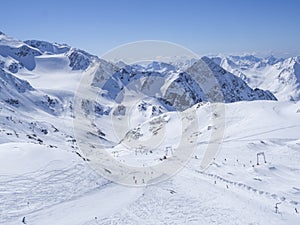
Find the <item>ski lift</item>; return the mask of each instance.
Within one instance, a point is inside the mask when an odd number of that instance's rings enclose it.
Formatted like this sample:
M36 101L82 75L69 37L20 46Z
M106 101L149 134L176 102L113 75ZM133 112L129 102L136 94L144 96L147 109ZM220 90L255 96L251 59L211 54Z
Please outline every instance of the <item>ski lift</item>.
M264 160L264 163L268 163L266 161L265 153L264 152L261 152L257 153L257 165L259 165L259 157L262 156Z

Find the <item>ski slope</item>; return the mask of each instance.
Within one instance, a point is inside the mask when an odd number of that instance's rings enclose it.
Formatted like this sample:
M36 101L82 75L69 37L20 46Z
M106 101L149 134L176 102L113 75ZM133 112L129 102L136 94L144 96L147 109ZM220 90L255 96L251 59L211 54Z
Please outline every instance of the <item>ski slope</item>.
M295 209L299 210L300 200L300 180L299 151L300 141L299 132L300 122L299 103L255 101L226 104L226 128L222 146L216 159L208 169L204 171L199 170L200 159L192 156L190 162L178 173L168 180L158 184L144 187L128 187L109 182L98 175L80 158L62 148L52 149L33 143L9 143L0 145L1 151L0 161L2 166L0 171L1 195L1 206L0 221L4 224L20 224L23 217L26 217L27 224L143 224L297 224L299 216ZM260 165L256 165L256 156L257 152L265 152L267 163L261 161ZM199 152L203 151L202 147L207 139L204 135L198 139ZM280 202L279 213L275 213L275 205ZM201 114L201 107L197 113Z

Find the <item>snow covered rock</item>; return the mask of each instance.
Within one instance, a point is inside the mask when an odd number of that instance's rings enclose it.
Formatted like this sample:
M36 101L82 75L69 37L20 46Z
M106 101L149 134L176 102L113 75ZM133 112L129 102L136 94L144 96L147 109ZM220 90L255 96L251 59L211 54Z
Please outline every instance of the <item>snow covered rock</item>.
M70 50L71 47L67 45L63 44L54 43L50 43L45 41L33 40L28 40L24 42L32 47L40 50L41 52L49 54L60 54L65 53Z
M299 57L291 57L286 59L278 58L271 56L264 58L260 58L252 56L245 57L237 56L230 56L226 57L213 57L212 60L227 70L234 74L243 78L251 87L256 88L268 89L275 95L277 99L281 101L300 100L300 72L299 68L300 62Z
M16 91L19 93L23 93L27 91L33 91L34 89L29 83L28 81L22 80L6 72L2 69L0 69L0 90L4 91L4 89L7 89L9 91ZM3 96L3 91L1 96Z
M250 88L242 79L230 73L218 65L212 60L207 57L203 57L202 60L208 65L210 69L214 74L220 85L222 90L225 102L249 101L256 100L277 100L275 96L269 91L264 91L257 88L255 89Z
M86 70L97 57L90 54L82 50L76 49L71 49L70 51L66 53L66 56L69 58L70 62L69 66L73 69L71 70Z
M64 110L62 102L58 98L42 92L33 88L28 81L20 79L16 77L12 74L7 72L0 68L0 102L3 102L13 107L17 107L21 110L28 111L34 111L39 109L51 114L58 115Z
M155 98L161 101L162 105L181 111L186 109L199 102L208 101L206 94L192 76L186 72L180 71L170 64L155 62L153 62L145 66L137 65L127 65L111 76L102 87L103 92L102 96L106 97L112 100L116 100L120 103L122 102L124 91L130 90L148 96ZM240 78L228 72L206 57L202 58L202 61L209 67L220 86L225 102L247 101L258 100L276 100L276 99L271 92L258 89L252 89ZM207 74L201 74L204 79Z
M14 59L27 69L32 71L35 67L35 56L38 56L42 54L39 50L32 47L24 43L25 42L18 41L7 36L2 33L1 35L0 33L0 55L3 57L10 57Z

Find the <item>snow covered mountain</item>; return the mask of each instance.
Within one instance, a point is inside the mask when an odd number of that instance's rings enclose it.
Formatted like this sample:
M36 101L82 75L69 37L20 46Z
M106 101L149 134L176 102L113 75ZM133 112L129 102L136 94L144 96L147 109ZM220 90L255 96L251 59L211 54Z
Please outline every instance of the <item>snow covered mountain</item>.
M95 61L99 60L99 58L81 50L75 49L68 46L55 43L53 44L43 41L30 40L23 42L15 40L1 33L0 46L0 50L2 70L8 73L13 73L22 78L26 78L30 82L27 78L29 73L31 78L41 72L54 73L60 73L70 73L70 69L74 71L81 71L85 70ZM181 107L181 110L188 108L199 102L207 100L203 92L190 75L177 69L173 66L163 63L154 62L144 67L136 65L123 67L122 69L113 75L103 88L107 93L110 98L115 99L118 94L126 85L135 80L146 78L147 81L142 82L143 91L147 90L145 94L171 100L167 103L175 108ZM218 67L210 60L207 57L202 59L212 70L222 87L225 102L233 102L243 100L276 100L270 92L259 90L253 90L244 82L239 78L229 73L220 67ZM149 86L150 81L154 77L159 77L163 80L161 86L165 86L169 88L163 91L164 95L154 88L152 88L158 84L152 81L152 87ZM148 90L156 90L152 94ZM95 79L93 85L97 86ZM36 87L40 89L45 87ZM146 82L148 86L146 89Z
M216 63L232 73L240 77L248 83L251 87L255 88L259 87L260 88L269 90L280 100L296 100L296 101L300 99L300 71L299 73L300 63L299 56L285 59L280 58L278 59L273 56L268 57L264 58L260 58L250 55L240 56L216 57L212 58Z
M23 110L27 111L29 110L34 111L38 109L46 111L50 113L57 114L61 114L59 113L64 109L59 99L55 97L37 90L32 87L26 80L22 80L7 72L0 68L0 93L1 91L0 101L5 103L19 110Z
M280 92L281 85L276 93L294 96L299 87L299 58L284 60L272 58L262 60L254 57L224 59L203 57L202 61L209 69L218 82L225 100L226 118L223 145L208 170L201 171L199 165L213 133L219 127L214 122L219 115L215 113L215 107L220 102L210 103L203 87L197 83L190 70L182 69L186 64L173 64L154 62L144 65L113 64L83 51L67 45L34 40L18 41L0 32L0 220L0 224L15 225L25 222L29 225L59 224L66 225L129 224L227 224L232 222L239 224L296 224L299 219L300 191L299 144L299 123L300 107L299 102L278 102L270 90L274 90L275 85L267 86L266 91L257 88L268 84L267 79L251 76L252 71L278 72L279 84L294 88ZM135 166L155 165L167 160L183 140L187 149L192 144L197 147L181 171L166 181L155 185L133 188L121 186L106 179L91 169L88 158L79 147L80 141L86 139L88 150L95 148L94 141L105 145L108 153L119 162ZM91 123L75 131L82 135L82 139L78 138L74 131L76 115L74 95L78 94L80 81L87 76L90 69L95 69L87 89L92 91L93 96L79 94L79 106ZM257 164L257 153L265 152L266 160ZM154 141L141 145L145 139L163 137L163 141ZM207 73L200 73L198 79L205 81ZM280 201L279 213L274 213L274 206ZM103 81L103 72L112 76ZM133 185L143 181L132 178ZM198 128L192 119L197 118ZM193 61L187 67L194 65L198 61ZM177 109L181 114L182 118L178 117ZM254 82L260 85L253 87ZM236 70L244 73L239 75Z
M207 96L191 75L171 65L166 63L152 62L144 67L140 65L125 66L113 75L102 88L106 92L102 95L114 100L121 95L120 94L125 88L137 92L141 92L145 95L157 98L166 104L177 109L182 110L186 109L199 102L208 101ZM252 89L240 78L226 71L207 57L203 57L202 60L209 67L220 86L225 102L247 101L258 100L276 100L276 99L271 92L258 89ZM201 79L205 79L206 73L200 74ZM136 80L140 84L131 85L127 86ZM166 89L157 89L157 87L166 87ZM98 86L95 81L93 85Z
M276 99L273 94L269 91L264 91L257 88L254 89L254 90L249 87L242 79L228 72L224 69L216 64L211 60L207 57L204 57L203 60L207 63L209 67L214 73L219 83L222 88L222 90L225 100L225 102L234 102L244 100L248 101L251 100L276 100Z
M1 32L0 37L0 56L1 54L0 63L1 67L6 67L12 72L16 73L21 68L25 68L30 71L34 70L36 66L36 59L35 57L39 56L43 57L48 56L50 57L54 55L65 55L69 60L69 66L74 70L85 70L97 57L90 54L82 50L76 49L64 44L51 43L43 41L32 40L24 41L25 42L19 41L7 36Z
M130 111L135 112L135 122L132 121L128 131L154 117L167 112L176 110L183 111L200 102L208 101L207 96L191 75L179 68L166 63L152 62L146 65L122 65L122 68L105 61L82 50L76 49L64 44L54 44L43 41L29 40L24 42L15 40L2 33L0 43L0 54L3 61L1 71L2 89L1 100L13 107L17 107L19 111L26 110L36 111L40 110L58 116L67 115L73 117L74 103L74 94L85 71L92 65L98 63L109 70L111 74L110 78L102 85L99 75L95 74L90 84L94 87L101 87L100 91L101 95L97 102L93 99L82 99L82 110L87 114L94 114L102 118L95 124L103 142L109 145L114 145L118 143L111 131L111 124L107 123L109 116L124 116ZM257 89L252 89L241 79L226 71L205 56L202 61L208 66L219 83L225 102L261 100L277 100L270 92ZM130 95L142 96L134 100ZM202 79L206 79L206 74L201 72ZM137 103L132 105L133 100Z

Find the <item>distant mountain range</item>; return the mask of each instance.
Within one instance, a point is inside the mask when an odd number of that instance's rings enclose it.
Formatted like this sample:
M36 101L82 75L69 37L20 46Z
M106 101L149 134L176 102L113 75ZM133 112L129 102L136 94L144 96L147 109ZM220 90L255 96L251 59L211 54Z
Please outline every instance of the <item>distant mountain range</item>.
M132 99L128 100L128 96L137 95L136 104L138 112L149 110L148 117L163 112L177 110L183 111L200 102L210 101L199 81L207 81L207 76L205 72L198 74L198 82L186 69L198 61L194 60L174 63L152 62L146 65L127 65L121 62L115 64L99 58L82 50L71 47L65 44L52 43L34 40L20 41L0 33L0 101L19 110L41 110L54 115L73 114L74 94L85 71L99 62L100 67L107 67L111 74L110 78L103 84L97 72L89 85L100 88L98 102L90 99L82 99L83 110L88 113L93 112L101 116L124 113L130 106ZM241 101L266 100L299 100L300 95L299 82L299 58L279 59L274 57L260 58L250 55L244 56L212 57L203 57L201 62L208 68L218 83L225 103Z
M32 92L37 89L41 89L40 85L28 84L32 82L29 78L40 73L42 67L44 74L47 70L48 75L42 76L52 76L53 70L56 73L67 74L71 71L85 71L93 62L101 60L97 57L86 52L69 46L64 44L51 43L43 41L30 40L22 42L9 37L2 33L0 35L0 65L3 90L8 78L12 83L6 85L18 86L24 92ZM287 86L297 83L291 77L296 69L296 64L294 67L286 61L271 58L262 60L253 56L243 57L215 58L210 59L206 57L202 58L204 62L208 65L222 88L225 102L232 102L246 100L277 100L269 91L264 91L257 89L264 85L265 76L255 79L251 72L255 69L273 67L282 72L279 75L281 87L284 83ZM107 97L114 99L119 92L129 83L142 77L149 79L153 76L160 77L163 81L160 85L169 88L163 92L165 96L158 92L157 88L150 88L156 92L146 94L170 100L169 105L185 109L199 102L207 100L203 91L190 75L174 66L165 63L153 62L146 66L128 65L116 70L116 72L103 88L107 91ZM0 95L4 102L13 97L17 98L17 93L10 96ZM274 80L273 84L268 89L274 90L278 82ZM294 92L285 94L288 96L293 96L297 99ZM64 80L61 77L61 82L69 82L69 77ZM247 84L248 81L255 89L250 88ZM100 63L110 63L103 60ZM55 84L49 84L49 89ZM13 91L12 87L5 88ZM291 72L291 67L295 69ZM27 76L29 72L32 76ZM205 78L205 73L201 75ZM274 93L279 93L276 89ZM184 97L187 101L182 101ZM255 81L258 85L254 86ZM152 86L158 85L154 83Z
M114 64L99 58L82 50L71 47L67 45L34 40L20 41L1 33L0 38L0 99L1 107L11 110L12 114L17 112L23 114L23 118L31 118L31 114L47 113L51 116L74 118L74 97L79 83L86 70L98 64L100 65L99 70L104 69L112 74L104 85L98 70L95 74L89 85L98 89L99 99L81 99L82 110L88 115L92 113L99 117L104 118L108 116L123 116L127 113L133 113L137 121L132 123L132 127L136 126L142 122L166 112L176 110L183 111L200 102L210 101L209 97L199 82L199 79L207 82L207 76L205 72L198 74L198 82L185 68L197 63L196 59L188 65L184 62L179 64L152 62L147 65L128 65L121 63ZM229 68L224 69L222 62L226 59L203 57L201 62L209 69L218 83L224 102L228 103L240 101L267 100L278 100L271 92L262 90L257 87L252 88L246 83L252 79L248 74L242 76ZM104 124L108 121L104 119L97 128L102 140L113 146L114 140L113 135L109 135L111 131L110 125ZM286 65L284 60L270 59L270 63L265 62L264 66ZM259 63L263 61L250 57L248 61ZM27 130L29 122L24 121L22 130ZM236 69L241 67L242 63L236 65ZM255 67L248 65L249 69ZM286 93L287 96L294 93ZM52 126L56 126L55 122Z
M212 56L212 60L223 68L241 78L249 84L253 88L257 87L269 90L275 95L278 100L299 101L300 99L300 57L291 57L286 59L278 58L271 56L263 58L256 57L252 55L246 55L244 56L213 57Z

